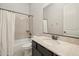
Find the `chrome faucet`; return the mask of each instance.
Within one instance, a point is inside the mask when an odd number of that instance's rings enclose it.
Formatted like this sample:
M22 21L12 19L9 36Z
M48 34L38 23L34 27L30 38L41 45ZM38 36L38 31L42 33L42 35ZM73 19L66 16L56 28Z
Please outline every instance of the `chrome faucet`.
M57 40L58 38L58 36L56 35L52 35L52 39Z

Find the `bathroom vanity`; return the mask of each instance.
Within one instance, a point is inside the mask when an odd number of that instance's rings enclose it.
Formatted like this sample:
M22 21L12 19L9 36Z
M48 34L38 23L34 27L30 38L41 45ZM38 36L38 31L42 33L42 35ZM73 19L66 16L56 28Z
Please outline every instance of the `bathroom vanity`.
M79 45L70 43L60 40L61 39L63 38L58 37L58 39L56 40L51 39L50 37L42 36L34 36L32 39L32 50L33 48L32 55L35 56L79 56L79 51L78 53L79 49ZM59 40L59 38L60 38L60 39Z
M34 41L32 41L32 56L59 56L53 52L49 51L49 50L38 43Z

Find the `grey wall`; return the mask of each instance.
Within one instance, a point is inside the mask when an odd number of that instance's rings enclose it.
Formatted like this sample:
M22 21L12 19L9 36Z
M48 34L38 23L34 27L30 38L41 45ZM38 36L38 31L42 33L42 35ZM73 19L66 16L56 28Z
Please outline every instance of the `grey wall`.
M43 30L42 26L43 14L43 6L46 4L42 3L34 3L30 4L30 12L33 16L33 34L37 35L35 34L41 34L42 32L42 28Z
M29 4L27 3L0 3L0 8L3 8L15 11L23 13L29 14Z

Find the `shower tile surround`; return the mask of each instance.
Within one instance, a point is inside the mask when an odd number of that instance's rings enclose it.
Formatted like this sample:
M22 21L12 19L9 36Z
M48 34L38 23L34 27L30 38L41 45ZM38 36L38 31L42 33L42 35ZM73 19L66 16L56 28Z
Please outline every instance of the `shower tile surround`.
M28 35L26 31L29 30L29 26L28 28L29 24L28 26L29 21L28 20L28 16L19 14L16 14L15 19L15 38L18 39L24 38L28 37Z

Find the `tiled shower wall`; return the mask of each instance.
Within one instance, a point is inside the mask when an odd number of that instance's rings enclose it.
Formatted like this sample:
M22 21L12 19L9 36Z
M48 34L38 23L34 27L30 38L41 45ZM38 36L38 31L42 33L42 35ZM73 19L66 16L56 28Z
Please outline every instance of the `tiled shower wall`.
M19 14L16 14L15 19L15 37L16 39L20 39L28 37L28 35L26 31L29 30L29 20L28 16Z

